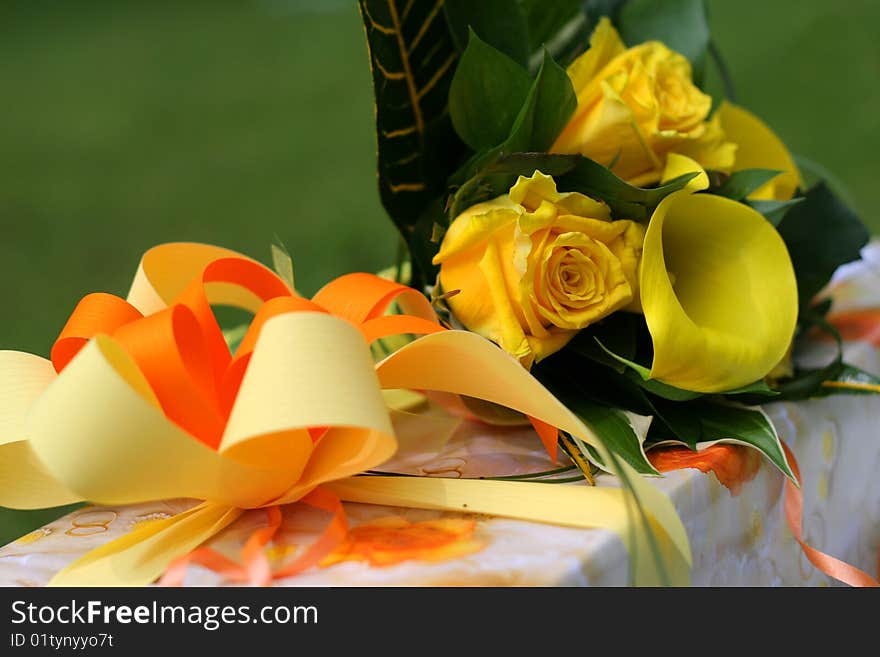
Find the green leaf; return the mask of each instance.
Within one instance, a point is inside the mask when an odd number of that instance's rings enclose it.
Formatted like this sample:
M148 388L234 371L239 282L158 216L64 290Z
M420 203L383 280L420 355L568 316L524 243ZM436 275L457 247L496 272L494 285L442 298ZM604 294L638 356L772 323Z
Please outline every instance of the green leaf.
M529 33L529 39L532 51L538 50L552 39L570 21L577 16L581 9L582 0L555 0L551 2L544 0L520 0L525 15Z
M381 201L412 250L414 226L430 202L445 191L447 178L463 158L464 146L455 133L448 112L448 96L458 54L443 13L441 3L401 3L395 0L358 0L367 39L376 105L376 126L378 161L378 181ZM414 266L412 286L420 287L426 282L426 275Z
M700 64L704 60L710 38L710 32L706 8L704 0L628 0L620 10L617 21L617 25L625 43L630 46L653 40L659 40L673 50L682 54L694 64Z
M711 38L708 47L708 52L711 60L715 65L718 75L721 80L724 94L724 98L733 103L737 103L737 95L732 75L724 57L716 43ZM717 97L713 99L713 110L721 101Z
M694 402L681 403L670 400L653 398L650 403L655 417L646 440L649 449L657 443L672 441L683 444L695 451L702 437L702 428L695 410L697 407Z
M755 395L767 397L775 397L779 395L779 391L772 389L763 379L734 390L727 391L721 394L726 396L731 395Z
M635 359L637 348L638 321L644 321L642 317L632 313L613 313L613 314L579 332L562 350L580 355L623 374L630 367L629 363Z
M843 362L838 373L834 378L825 380L820 388L813 395L817 397L822 397L839 394L856 395L867 395L880 394L880 378L861 369ZM832 385L823 385L831 382ZM835 387L835 383L840 385Z
M757 448L778 468L793 481L797 481L785 458L784 452L774 426L764 412L758 408L716 404L707 404L702 408L693 410L698 414L703 430L704 439L697 447L702 448L718 443L735 443Z
M778 227L790 254L797 280L799 297L802 310L808 307L815 295L826 285L837 268L841 265L858 259L862 247L869 241L868 231L857 215L849 208L822 182L808 191L804 201L790 209Z
M498 196L507 192L515 179L519 176L529 177L539 170L547 175L560 176L573 168L579 156L575 155L560 155L541 153L513 153L509 155L496 154L495 159L487 163L458 189L452 198L450 205L449 215L453 218L472 205Z
M615 408L595 403L578 394L577 389L563 385L556 385L548 388L566 407L592 429L608 448L642 474L659 474L647 459L643 446L649 418L641 418ZM572 437L587 458L600 465L604 465L594 449L576 438ZM636 423L644 424L637 430Z
M481 39L523 66L528 63L530 52L529 28L524 10L517 0L445 0L443 8L452 37L459 52L464 52L469 44L469 30L473 30Z
M655 379L643 379L638 383L644 390L658 397L673 401L686 402L703 396L703 393L685 390L667 384Z
M543 360L532 368L532 374L549 389L570 389L572 393L592 402L629 411L642 416L654 415L654 409L646 392L630 375L617 371L606 365L580 354L573 350L563 349L552 356Z
M604 342L606 335L617 341L617 344L625 345L630 336L615 326L617 330L601 335L595 334L591 336L605 358L601 358L595 351L591 351L586 345L586 341L579 341L578 336L569 343L568 348L574 343L574 350L595 360L614 367L614 363L623 367L617 371L626 371L641 388L655 396L671 401L680 402L689 401L704 396L704 393L684 390L650 377L650 369L632 360L633 356L625 356L613 345L609 347ZM779 395L778 391L771 389L763 379L748 385L718 394L725 395L754 395L766 397L774 397ZM634 336L632 336L633 343L627 352L635 354ZM609 358L613 363L608 363Z
M229 347L230 353L235 354L240 344L247 332L250 326L248 323L244 323L231 328L222 330L222 334L227 345Z
M741 201L758 189L779 175L782 171L756 168L737 171L731 174L714 193L737 201Z
M650 368L641 365L628 358L626 358L615 353L603 344L598 336L594 336L594 340L603 351L610 357L639 375L642 380L646 381L650 379Z
M646 391L665 399L673 401L688 401L703 396L701 393L681 389L651 378L650 369L613 352L600 342L598 338L594 338L598 345L605 353L627 367L632 374L636 383Z
M647 189L635 187L619 178L608 168L586 157L581 157L575 167L557 181L560 191L576 191L597 199L601 199L608 204L615 218L642 221L648 219L658 204L669 194L684 188L689 181L695 177L698 173L689 173L674 179L657 188Z
M583 6L587 19L588 27L590 34L594 30L600 19L607 16L615 24L619 24L619 15L622 8L629 0L585 0Z
M421 290L424 283L431 283L435 281L440 268L432 263L432 259L439 249L438 242L434 240L435 233L444 231L448 226L447 218L442 201L438 198L429 203L417 220L412 230L408 244L410 252L412 276L418 272L422 279L418 282L411 278L410 285Z
M790 209L804 201L804 197L797 197L792 199L783 201L773 200L745 200L745 204L761 213L774 226L778 227Z
M512 127L509 135L503 142L493 148L478 153L456 171L450 180L451 184L463 185L483 169L503 156L518 153L548 150L573 113L577 104L576 95L566 72L545 52L544 60Z
M292 258L283 244L271 244L271 253L274 270L288 285L293 291L295 288L295 283L293 263Z
M459 136L475 151L491 148L504 141L509 135L519 112L529 93L532 81L526 70L507 56L483 41L472 32L471 37L458 65L450 88L449 109L453 124Z
M695 451L719 443L736 443L757 449L787 476L794 480L793 474L786 460L776 430L762 409L716 402L705 399L681 404L661 401L657 403L658 418L672 434L672 439L685 444ZM671 437L655 431L651 441L656 443L656 436L660 436L661 440L667 440Z
M779 401L793 401L807 399L821 394L823 390L822 385L825 381L838 379L844 369L843 358L843 342L839 331L825 319L824 314L828 310L818 306L806 310L802 309L799 319L799 333L806 336L810 328L816 327L832 337L836 344L836 354L834 359L825 367L808 370L798 370L792 378L777 384L777 389L779 393Z
M541 67L508 138L501 147L501 152L507 153L533 151L546 151L551 147L577 107L577 98L570 79L565 70L556 63L546 51Z

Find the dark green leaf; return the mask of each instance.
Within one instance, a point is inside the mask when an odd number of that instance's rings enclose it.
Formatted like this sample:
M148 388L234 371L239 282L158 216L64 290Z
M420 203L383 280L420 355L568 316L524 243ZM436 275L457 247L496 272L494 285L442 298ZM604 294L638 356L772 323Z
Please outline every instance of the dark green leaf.
M628 416L620 410L592 402L587 399L568 386L558 386L548 388L562 403L592 429L608 448L642 474L659 474L646 458L641 441ZM575 438L576 442L591 460L601 464L602 462L595 450Z
M645 416L654 415L654 410L646 392L629 377L570 350L563 350L535 365L531 372L541 383L550 389L566 389L582 398L601 405L617 408Z
M849 208L822 182L807 192L805 200L788 211L778 228L785 242L791 257L797 279L801 309L805 308L812 302L813 298L827 283L836 269L841 265L858 259L861 249L869 239L868 231L857 215Z
M556 181L561 191L576 191L597 199L601 199L608 204L615 218L642 221L648 219L655 208L666 196L685 187L687 183L697 175L696 173L685 174L657 188L645 189L632 186L615 175L610 169L588 158L581 157L574 168Z
M544 60L523 107L518 115L509 137L501 147L501 152L507 153L533 151L546 151L551 147L577 107L577 98L570 79L565 70L558 65L546 51Z
M687 445L691 450L696 450L703 437L703 430L695 410L697 406L692 402L682 403L656 398L651 401L655 418L651 426L647 440L648 447L658 442L674 441Z
M450 88L449 109L453 124L459 136L475 151L491 148L504 141L509 135L519 112L529 93L532 81L526 70L510 58L482 40L476 34L472 34L467 46L461 57Z
M595 338L596 342L605 353L627 367L636 383L645 390L661 398L673 401L687 401L701 397L702 393L684 390L651 378L650 373L650 368L641 365L629 359L623 357L613 352L603 344L599 339Z
M554 62L546 52L542 65L516 118L509 135L501 144L477 154L456 171L449 181L453 184L463 185L486 167L497 161L500 157L514 153L548 150L576 108L577 100L570 80L565 71Z
M464 52L469 43L468 37L470 27L481 39L523 66L527 65L531 51L529 46L530 38L526 14L517 0L445 0L443 7L453 40L459 52Z
M419 281L410 281L412 286L422 290L425 284L432 284L436 279L440 268L432 263L433 258L439 250L439 244L434 239L434 235L438 228L443 232L448 225L446 213L440 199L435 199L425 209L418 219L414 226L408 242L410 253L413 273L418 272L423 279Z
M711 61L714 63L722 83L725 98L733 103L737 103L737 94L731 73L725 59L716 43L710 39L708 46L708 51ZM720 99L715 98L713 104L713 111L719 103Z
M628 0L585 0L583 4L584 10L587 20L589 32L593 31L601 18L608 16L617 25L621 8L626 4Z
M614 347L614 343L604 343L606 335L621 344L626 345L622 340L630 340L625 332L615 326L615 330L602 334L593 334L592 338L605 358L623 367L627 374L641 387L647 392L666 400L678 402L688 401L705 395L702 393L681 389L650 377L650 368L636 363L631 355L635 353L635 337L632 338L633 342L628 352L624 352ZM770 388L765 381L760 380L746 386L721 393L723 395L754 395L766 397L778 396L778 392ZM599 362L604 362L595 352L591 352L586 346L586 340L578 341L578 336L566 347L569 348L574 342L576 351Z
M822 385L825 381L834 380L842 373L844 365L836 358L832 363L822 368L800 371L792 378L777 385L780 401L798 401L822 395L824 391Z
M617 22L622 38L627 45L632 46L651 40L659 40L673 50L682 54L694 64L700 63L704 60L710 38L708 19L704 0L628 0L620 10Z
M714 193L737 201L743 200L753 192L779 175L782 171L765 169L746 169L732 173Z
M790 479L796 480L788 464L775 428L765 414L758 409L729 405L707 405L693 411L698 414L703 430L703 435L707 442L733 442L747 445L758 449Z
M817 302L809 307L808 314L810 318L819 318L824 319L830 311L833 304L833 298L828 297Z
M726 396L733 395L755 395L767 397L775 397L779 395L779 392L773 389L763 379L734 390L727 391L721 394Z
M382 203L411 248L415 223L432 200L444 192L448 177L461 160L464 146L454 132L448 112L448 95L458 55L440 4L415 2L402 7L394 0L358 0L367 38L376 106L376 125L378 160L378 181ZM414 263L413 286L423 284L426 278Z
M703 393L685 390L675 387L658 380L657 379L641 379L638 383L644 390L658 397L673 401L686 402L703 396Z
M799 331L801 335L807 335L809 330L814 327L818 328L833 338L836 344L836 354L834 359L824 367L807 370L797 370L794 377L777 384L776 388L780 394L778 400L793 401L805 399L819 395L823 390L822 385L825 381L838 379L844 369L843 358L843 342L840 334L834 326L827 322L823 315L814 312L814 308L802 310L799 320Z
M635 359L637 347L637 320L645 321L640 316L630 313L613 313L613 314L581 331L564 347L564 351L578 354L598 363L611 368L620 373L624 373L629 367L626 363Z
M536 51L548 42L570 21L581 11L582 0L555 0L551 2L544 0L521 0L521 3L528 27L531 50Z
M778 227L790 209L804 201L804 197L797 197L792 199L783 201L771 200L746 200L745 203L763 215L773 225Z

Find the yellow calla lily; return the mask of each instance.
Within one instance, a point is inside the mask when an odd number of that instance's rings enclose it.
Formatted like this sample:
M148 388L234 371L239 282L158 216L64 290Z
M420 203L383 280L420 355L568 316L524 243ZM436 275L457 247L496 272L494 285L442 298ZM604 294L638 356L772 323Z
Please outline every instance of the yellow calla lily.
M721 392L745 386L765 376L783 357L791 341L797 319L798 305L796 280L786 246L774 228L761 214L741 203L713 195L692 193L694 188L671 194L657 207L647 229L640 272L641 303L655 349L650 377L683 389L708 393Z
M737 144L736 157L733 171L757 168L778 170L782 173L752 193L749 198L755 200L787 200L792 198L798 188L804 186L800 173L789 151L776 134L759 118L745 109L725 101L719 108L717 113L726 136L731 141Z

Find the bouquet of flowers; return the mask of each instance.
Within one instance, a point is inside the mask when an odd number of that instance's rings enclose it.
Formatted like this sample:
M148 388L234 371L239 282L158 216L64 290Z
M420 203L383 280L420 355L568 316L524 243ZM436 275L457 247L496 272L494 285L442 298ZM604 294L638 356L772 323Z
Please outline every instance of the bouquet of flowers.
M734 88L709 29L705 5L701 0L561 2L406 3L360 1L370 48L376 104L380 193L408 248L411 262L410 284L430 295L448 324L484 335L514 357L598 434L612 451L642 474L657 474L645 451L674 443L697 449L718 442L734 442L758 449L788 476L793 476L773 428L756 404L841 392L865 394L877 380L837 358L822 368L798 368L800 344L818 330L840 339L826 319L831 303L818 296L838 265L857 259L869 236L863 224L823 180L809 184L786 147L764 122L734 101ZM601 466L591 446L562 438L563 448ZM725 83L723 94L713 97L703 85L714 65Z
M734 102L732 85L710 34L703 0L624 0L540 2L536 0L359 0L373 68L380 198L401 234L400 258L390 273L342 275L308 299L297 293L291 259L282 248L273 248L274 271L236 252L203 244L164 244L144 254L127 298L91 293L78 304L46 359L14 351L0 352L0 505L37 509L84 500L110 505L189 497L195 505L170 518L153 520L82 556L55 575L54 584L179 583L188 563L200 563L234 580L264 584L326 562L346 537L344 501L482 513L563 525L612 528L632 554L634 583L685 583L690 556L687 536L671 502L642 475L658 475L651 453L675 444L695 452L724 441L755 449L784 473L795 496L797 468L759 404L834 393L867 394L880 391L880 380L844 362L823 289L838 265L857 259L869 233L826 183L813 181L764 122ZM555 460L560 449L589 482L599 470L615 475L618 486L546 486L547 472L492 481L417 477L375 471L400 447L434 431L436 417L418 407L438 408L494 423L530 423ZM265 549L283 524L279 506L310 505L331 514L321 538L280 563L271 563ZM267 525L254 532L236 561L203 545L249 509L265 509ZM820 367L804 367L798 356L803 344L820 334L837 344L836 356ZM220 327L214 305L238 306L254 315L244 327ZM702 84L713 65L726 83L724 97L709 95Z

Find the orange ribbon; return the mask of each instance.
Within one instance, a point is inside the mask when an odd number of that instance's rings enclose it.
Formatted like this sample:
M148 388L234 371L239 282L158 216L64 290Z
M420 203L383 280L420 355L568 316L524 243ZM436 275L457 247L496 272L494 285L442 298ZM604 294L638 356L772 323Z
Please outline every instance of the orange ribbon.
M179 586L183 584L188 566L192 564L200 565L213 571L233 582L241 582L256 586L265 586L273 580L296 575L318 564L344 541L347 535L347 521L342 503L336 495L322 488L318 488L302 499L301 503L332 513L330 521L317 540L302 554L281 568L273 571L263 549L275 536L282 525L282 515L279 506L266 507L267 525L254 531L245 543L241 551L242 563L237 563L212 548L202 547L174 561L159 581L161 586Z
M735 496L739 495L743 485L755 477L761 465L762 457L756 450L742 445L728 444L715 444L695 452L687 447L666 447L654 449L648 452L648 459L659 472L666 472L688 468L697 469L704 473L713 472L720 483L726 487Z
M721 483L737 495L743 483L754 477L760 463L749 458L755 451L736 445L717 444L695 452L686 447L671 447L649 451L649 460L659 471L664 472L687 468L696 468L705 473L713 471ZM802 528L803 496L801 489L786 477L785 481L784 506L786 521L794 537L812 564L822 572L846 584L861 587L880 587L880 582L865 572L843 561L817 550L804 541ZM799 483L801 476L797 461L792 451L785 443L781 442L786 457Z
M809 561L822 572L837 580L855 587L880 587L880 582L865 572L841 560L815 549L803 540L802 531L803 496L801 489L790 480L786 478L784 503L786 520L795 539L800 545ZM793 471L800 484L801 478L799 467L793 453L785 443L781 443Z
M828 322L836 328L844 341L866 341L880 348L880 309L872 308L866 309L837 312L828 315ZM827 339L832 339L826 333L820 333Z

